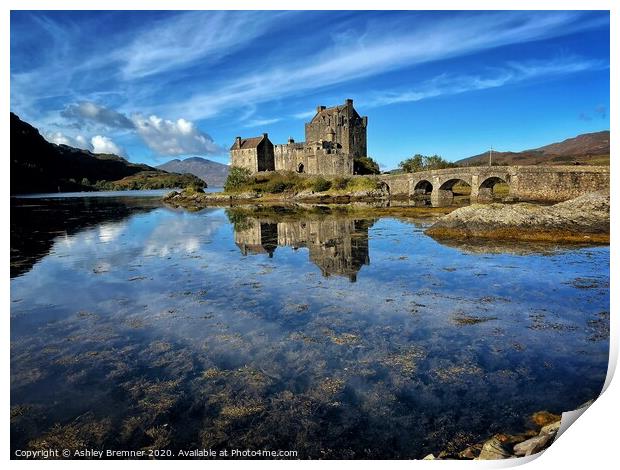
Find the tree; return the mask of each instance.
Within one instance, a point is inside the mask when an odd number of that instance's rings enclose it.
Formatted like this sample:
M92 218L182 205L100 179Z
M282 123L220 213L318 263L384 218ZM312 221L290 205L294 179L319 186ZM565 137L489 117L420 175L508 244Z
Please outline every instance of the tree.
M224 185L224 191L233 191L238 189L250 182L251 171L246 168L234 166L230 168L228 176Z
M420 154L417 154L412 157L400 162L399 166L403 171L408 173L412 173L425 170L423 167L424 163L424 156Z
M373 174L380 174L380 169L379 165L375 160L370 157L354 157L354 174L362 175Z
M438 155L426 156L419 154L417 154L412 157L400 162L399 167L405 172L410 173L429 170L434 170L438 169L455 167L455 164L444 159Z

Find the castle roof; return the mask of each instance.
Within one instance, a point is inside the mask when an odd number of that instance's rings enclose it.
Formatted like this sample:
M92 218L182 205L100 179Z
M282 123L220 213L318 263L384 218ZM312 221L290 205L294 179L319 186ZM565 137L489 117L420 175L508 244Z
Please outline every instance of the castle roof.
M346 110L350 105L353 112L353 115L357 115L357 113L353 107L353 100L347 99L344 104L327 108L324 106L318 106L317 111L313 118L312 118L311 122L314 122L317 118L322 117L331 116L335 114L339 114L341 112Z
M238 138L235 142L231 147L230 150L255 148L267 137L263 135L258 137L242 138Z

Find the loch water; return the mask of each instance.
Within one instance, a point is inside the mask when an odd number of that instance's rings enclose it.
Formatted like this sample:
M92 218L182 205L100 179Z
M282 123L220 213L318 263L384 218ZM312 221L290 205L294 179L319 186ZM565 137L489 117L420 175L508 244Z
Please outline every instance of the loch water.
M300 458L418 458L443 450L459 450L497 432L519 432L530 426L529 415L542 410L560 414L598 396L607 372L609 341L609 247L479 243L441 243L423 234L429 219L396 217L322 207L290 208L208 208L195 212L165 207L159 197L129 196L12 199L11 212L11 449L75 448L112 449L165 449L173 455L194 449L295 450Z

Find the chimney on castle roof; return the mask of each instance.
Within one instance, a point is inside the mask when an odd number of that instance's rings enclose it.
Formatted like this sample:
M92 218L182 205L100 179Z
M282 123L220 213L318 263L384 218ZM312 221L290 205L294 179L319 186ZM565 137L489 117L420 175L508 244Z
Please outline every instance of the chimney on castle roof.
M241 137L239 136L238 135L235 139L235 144L239 147L241 147Z
M263 133L262 136L263 134L263 138L266 138L264 139L268 138L268 133Z
M327 108L325 107L327 106L319 105L321 106L317 106L317 113L319 113Z
M346 99L345 101L345 105L350 106L354 105L353 104L353 100L351 99Z
M289 137L288 140L288 144L293 144L295 142L293 138L291 137Z

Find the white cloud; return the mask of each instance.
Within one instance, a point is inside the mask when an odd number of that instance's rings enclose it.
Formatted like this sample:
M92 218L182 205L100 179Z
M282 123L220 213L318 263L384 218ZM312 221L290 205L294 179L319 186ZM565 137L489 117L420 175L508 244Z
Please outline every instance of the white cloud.
M72 145L72 142L70 138L60 132L50 132L44 134L45 139L49 142L59 145Z
M52 132L42 132L43 137L49 142L59 145L67 145L69 146L87 150L92 150L91 144L81 135L74 137L69 136L61 132L58 131Z
M99 135L96 135L91 138L92 151L95 153L102 153L119 155L123 155L124 151L108 137Z
M79 148L88 149L90 150L92 148L89 144L88 140L83 136L81 135L77 135L75 139L76 146Z
M171 156L186 155L190 154L199 155L221 154L227 152L224 148L216 144L209 135L200 131L194 123L182 118L175 121L164 119L155 115L147 117L138 114L131 117L137 132L148 147L162 155Z
M61 113L63 117L75 120L73 125L80 128L87 122L98 124L100 128L136 132L148 147L161 155L174 156L190 154L203 155L215 155L225 153L225 149L216 144L210 136L202 131L191 121L181 118L174 121L164 119L155 115L145 117L140 114L135 114L130 118L115 110L90 102L82 102L77 104L71 104ZM89 149L97 153L110 153L121 154L122 150L108 137L97 135L92 138L90 144L82 135L72 139L61 133L55 133L51 137L68 145L76 146ZM255 125L264 125L278 120L274 119L255 123Z
M123 149L114 142L111 138L100 135L95 135L89 140L81 134L74 137L70 136L58 131L55 132L45 132L41 135L48 141L60 145L65 145L90 151L94 153L102 153L120 155L122 156L126 154Z

